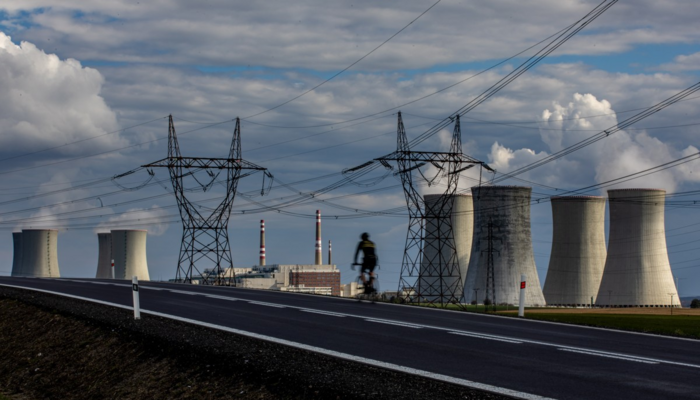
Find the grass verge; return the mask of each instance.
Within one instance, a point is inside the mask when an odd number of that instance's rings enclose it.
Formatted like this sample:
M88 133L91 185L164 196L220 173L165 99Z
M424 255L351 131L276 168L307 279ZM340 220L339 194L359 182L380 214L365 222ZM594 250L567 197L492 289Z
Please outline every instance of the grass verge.
M617 314L578 314L556 313L538 313L531 311L526 313L526 318L531 319L590 326L656 334L700 339L700 316L692 315L639 315Z

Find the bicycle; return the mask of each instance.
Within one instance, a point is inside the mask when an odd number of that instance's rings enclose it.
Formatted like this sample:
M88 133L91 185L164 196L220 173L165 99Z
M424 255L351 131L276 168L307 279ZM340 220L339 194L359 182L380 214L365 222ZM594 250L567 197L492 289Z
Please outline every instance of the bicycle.
M368 272L367 275L368 283L366 286L363 282L362 277L364 273L360 267L360 272L356 280L358 288L362 287L366 289L368 287L372 289L368 292L366 291L359 293L355 296L360 302L363 300L368 300L374 303L380 298L379 291L380 293L379 284L379 277L378 273L374 272L374 279L372 279ZM355 266L360 266L363 264L356 263L351 264L351 269L355 271ZM379 270L379 264L375 267Z

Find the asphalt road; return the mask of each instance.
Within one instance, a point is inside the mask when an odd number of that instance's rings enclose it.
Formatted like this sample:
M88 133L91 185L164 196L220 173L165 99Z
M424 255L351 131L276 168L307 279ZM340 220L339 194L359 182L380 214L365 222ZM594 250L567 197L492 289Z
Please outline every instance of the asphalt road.
M346 299L237 288L196 286L145 282L140 285L140 300L144 319L152 312L224 327L288 344L312 347L312 351L355 356L358 361L378 365L400 366L410 373L426 376L433 374L443 380L453 378L460 384L488 385L521 398L547 397L561 399L681 399L700 398L700 341L689 340L475 314L377 303L373 304ZM0 277L0 284L39 289L97 300L132 307L131 282L84 279L44 279Z

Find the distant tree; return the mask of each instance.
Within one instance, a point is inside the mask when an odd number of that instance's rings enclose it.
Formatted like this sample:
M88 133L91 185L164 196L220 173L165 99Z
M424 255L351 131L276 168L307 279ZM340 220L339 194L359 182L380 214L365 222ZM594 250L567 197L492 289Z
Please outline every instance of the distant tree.
M492 304L491 300L487 298L487 299L484 300L484 305L486 305L487 306Z
M690 304L690 308L700 308L700 300L698 299L693 299Z

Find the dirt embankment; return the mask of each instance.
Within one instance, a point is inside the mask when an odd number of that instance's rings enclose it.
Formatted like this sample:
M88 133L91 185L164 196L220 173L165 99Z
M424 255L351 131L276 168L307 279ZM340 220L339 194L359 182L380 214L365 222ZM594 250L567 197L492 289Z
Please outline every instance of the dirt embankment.
M73 399L166 399L180 398L197 399L222 398L251 399L322 399L391 398L496 399L504 398L457 386L384 370L262 341L146 315L141 321L134 321L130 311L46 294L0 287L0 392L14 399L68 398Z

